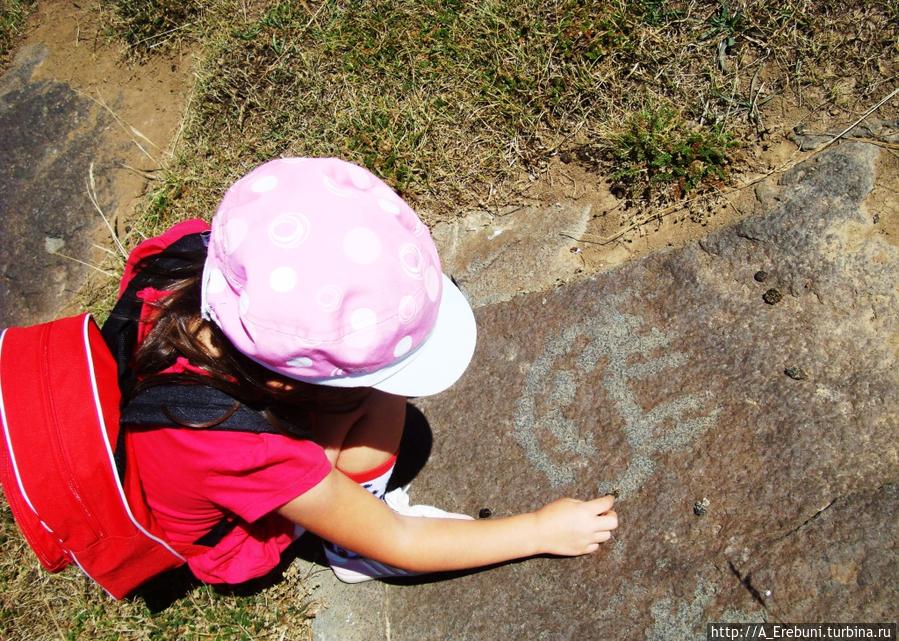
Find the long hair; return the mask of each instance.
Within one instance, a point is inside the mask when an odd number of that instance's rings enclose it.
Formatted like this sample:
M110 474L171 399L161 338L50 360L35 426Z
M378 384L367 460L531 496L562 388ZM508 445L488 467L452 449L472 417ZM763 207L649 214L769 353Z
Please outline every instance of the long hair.
M126 398L131 398L141 391L155 385L175 383L208 385L219 389L241 403L256 409L268 409L279 415L306 411L347 412L358 408L370 391L364 388L342 389L309 384L286 377L264 367L241 353L227 338L215 323L202 318L200 313L201 297L200 289L206 249L178 252L177 267L160 267L152 255L137 265L136 270L148 277L152 287L166 293L158 301L143 303L155 306L152 315L153 325L135 352L133 361L134 383L131 388L123 391ZM204 373L187 372L176 374L161 373L176 363L180 356Z

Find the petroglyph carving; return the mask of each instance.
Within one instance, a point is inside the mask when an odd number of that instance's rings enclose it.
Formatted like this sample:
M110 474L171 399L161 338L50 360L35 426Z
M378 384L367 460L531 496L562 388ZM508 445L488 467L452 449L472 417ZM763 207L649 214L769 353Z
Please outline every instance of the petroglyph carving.
M710 404L711 393L682 394L646 410L638 403L629 385L630 381L642 381L685 364L689 357L680 351L660 351L669 345L671 338L655 327L641 334L644 323L640 317L618 311L618 306L625 301L622 296L607 297L587 323L571 325L548 341L543 352L532 364L513 418L513 436L523 449L529 461L546 476L553 487L563 486L574 481L577 470L588 466L597 452L593 425L576 426L563 412L575 400L578 384L604 361L603 388L624 422L624 432L631 451L628 467L616 483L600 483L601 492L617 487L622 497L636 492L654 472L656 454L685 447L713 425L720 410L715 407L702 416L701 411ZM554 361L571 351L580 336L588 341L576 360L577 372L562 370L553 373ZM553 408L537 416L536 399L546 392L546 381L553 381L548 399ZM548 430L556 442L552 452L541 446L540 430ZM632 355L642 358L632 363L628 362Z

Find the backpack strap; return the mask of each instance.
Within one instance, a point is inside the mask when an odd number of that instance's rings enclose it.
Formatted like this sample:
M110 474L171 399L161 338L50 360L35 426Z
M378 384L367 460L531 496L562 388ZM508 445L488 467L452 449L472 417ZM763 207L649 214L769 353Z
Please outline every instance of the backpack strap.
M145 241L129 256L129 265L119 298L102 327L101 333L116 361L118 368L120 389L125 389L130 386L132 374L129 367L137 340L143 304L137 293L150 285L150 277L146 272L135 271L136 263L150 256L154 256L155 265L166 270L174 270L188 266L189 262L186 256L206 249L209 235L205 232L198 232L175 236L170 244L160 247L158 240L167 236L168 232L163 236ZM147 250L139 251L146 244L151 244ZM158 249L157 253L150 253L150 249Z
M120 479L124 482L126 465L124 435L127 428L141 429L178 428L279 434L283 433L268 422L261 412L248 407L215 387L198 384L161 384L143 390L121 407L119 438L113 456ZM152 257L154 267L168 272L191 266L191 257L207 249L209 225L201 220L189 220L174 226L162 235L146 240L135 248L129 257L121 283L119 298L101 330L103 338L117 363L119 389L125 389L134 382L130 364L138 338L144 302L138 295L141 290L152 285L151 275L138 269L142 261ZM238 524L238 519L227 515L206 534L196 541L193 545L213 547ZM291 430L290 437L309 439L312 431L304 429Z
M165 384L148 388L137 394L122 410L120 422L124 432L126 428L151 429L170 427L207 430L283 434L260 413L241 403L217 388L204 385ZM227 514L208 532L195 541L193 545L213 547L223 539L240 521L236 518ZM297 438L311 438L311 431L298 429L289 434ZM116 456L120 474L124 473L124 457ZM123 447L118 449L117 454L124 451Z
M262 433L281 433L259 412L244 405L219 389L203 385L164 384L148 388L137 395L122 409L121 422L122 426L147 428L176 427L221 431L232 431Z

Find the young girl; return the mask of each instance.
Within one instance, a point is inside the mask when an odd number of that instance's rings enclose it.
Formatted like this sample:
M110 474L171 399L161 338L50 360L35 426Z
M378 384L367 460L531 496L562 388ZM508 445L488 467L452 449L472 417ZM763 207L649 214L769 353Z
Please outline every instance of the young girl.
M579 555L594 552L618 525L611 496L584 502L562 498L532 513L480 521L427 506L411 506L402 488L384 496L403 430L406 398L434 394L447 388L466 370L475 346L475 320L466 299L442 272L433 241L418 217L387 185L364 169L336 159L283 159L263 164L230 188L214 216L206 250L193 256L193 267L159 278L157 286L139 292L145 307L134 367L137 382L130 395L166 382L215 386L245 406L259 410L281 434L163 427L128 432L129 458L136 466L151 512L171 542L191 544L229 517L237 523L207 552L189 559L190 570L203 581L236 584L267 573L276 566L283 551L305 528L323 539L326 558L339 579L352 583L373 578L470 568L538 554Z

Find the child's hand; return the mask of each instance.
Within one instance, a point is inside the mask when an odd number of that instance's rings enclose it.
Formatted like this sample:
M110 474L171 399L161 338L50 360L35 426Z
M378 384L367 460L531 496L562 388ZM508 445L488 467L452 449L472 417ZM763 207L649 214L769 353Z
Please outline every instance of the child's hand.
M536 513L539 546L543 553L568 556L573 556L595 552L601 543L611 539L611 531L618 527L617 514L611 510L615 498L611 496L605 496L585 502L568 498L559 499L539 509Z

